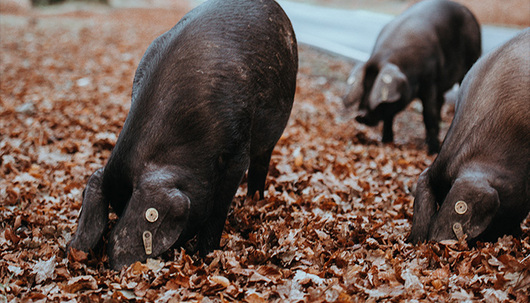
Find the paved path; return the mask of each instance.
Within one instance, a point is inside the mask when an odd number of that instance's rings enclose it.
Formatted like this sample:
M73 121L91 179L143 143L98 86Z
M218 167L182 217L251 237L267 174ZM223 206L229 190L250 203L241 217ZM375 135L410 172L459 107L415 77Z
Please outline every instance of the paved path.
M385 24L392 20L395 16L362 10L350 10L330 8L280 0L278 1L291 20L299 43L306 44L359 61L367 61L378 34ZM486 53L513 37L519 30L515 29L489 26L483 26L482 30L483 46L483 53Z

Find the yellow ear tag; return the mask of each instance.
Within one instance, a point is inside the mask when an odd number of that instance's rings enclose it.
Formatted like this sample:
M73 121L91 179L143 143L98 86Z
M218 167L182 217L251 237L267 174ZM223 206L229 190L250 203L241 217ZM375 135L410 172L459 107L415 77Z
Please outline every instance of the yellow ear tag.
M461 215L466 213L468 209L467 203L463 201L457 201L455 205L455 209L456 213L460 214Z
M147 209L145 214L146 220L152 223L157 221L158 217L158 211L154 208L150 208L148 209Z
M151 232L147 231L144 231L143 236L143 242L146 255L148 255L152 254L152 236Z
M452 227L455 234L458 240L460 241L464 238L464 234L462 225L460 223L456 222L457 223L454 223Z
M347 79L347 84L350 85L352 85L355 81L355 77L356 76L352 75Z
M388 100L388 96L389 92L387 87L386 86L382 88L381 97L382 101L386 101Z

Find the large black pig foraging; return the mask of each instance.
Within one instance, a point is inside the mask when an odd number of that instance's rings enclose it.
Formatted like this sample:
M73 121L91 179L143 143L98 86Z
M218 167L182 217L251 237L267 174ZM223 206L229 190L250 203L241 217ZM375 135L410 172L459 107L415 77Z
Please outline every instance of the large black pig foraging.
M430 167L423 172L419 178L414 205L414 213L411 232L408 241L415 243L427 240L467 239L472 245L477 241L496 241L498 237L508 234L516 236L521 235L521 223L529 213L530 207L530 100L529 96L530 78L530 28L526 30L493 52L480 59L465 77L458 97L455 115L439 154Z
M394 142L392 126L395 115L402 110L415 98L421 99L423 106L423 118L426 130L426 142L430 153L437 153L439 149L439 133L440 113L444 100L444 93L460 82L471 67L481 54L481 35L479 25L470 11L460 4L445 0L427 0L416 4L394 19L383 28L378 37L371 55L367 62L356 65L348 78L348 89L343 99L344 106L348 109L358 104L357 121L373 127L383 120L382 142Z
M243 176L248 168L248 195L253 196L256 192L263 197L268 167L272 151L287 124L294 97L298 64L296 39L290 22L280 6L274 0L210 0L197 7L183 17L177 25L159 37L149 46L138 67L134 78L131 109L107 164L90 178L85 191L78 229L69 246L89 252L102 237L107 221L109 203L120 218L110 234L108 250L111 266L116 269L134 262L157 256L175 245L180 245L196 235L199 252L203 255L218 247L229 207Z

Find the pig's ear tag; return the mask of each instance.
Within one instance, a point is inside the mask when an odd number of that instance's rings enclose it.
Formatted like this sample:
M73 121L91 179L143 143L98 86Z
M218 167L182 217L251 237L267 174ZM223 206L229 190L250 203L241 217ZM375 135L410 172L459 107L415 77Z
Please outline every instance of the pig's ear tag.
M390 84L392 81L392 76L388 74L384 74L383 76L382 74L382 81L386 84Z
M143 236L143 242L146 255L148 255L152 254L152 236L151 232L147 231L144 231Z
M387 86L383 86L382 88L381 95L382 101L388 101L389 89ZM392 81L392 76L388 74L383 74L381 80L382 78L383 83L387 84L387 85L391 83Z
M158 211L154 208L150 208L146 210L145 216L146 220L152 223L157 221L158 217Z
M388 100L388 96L389 92L387 87L383 87L381 93L381 98L383 102Z
M463 231L463 229L462 225L458 222L457 222L453 224L452 228L454 233L459 241L461 241L464 239L465 235Z
M466 213L468 209L467 203L464 201L457 201L455 205L455 210L458 214L462 215Z

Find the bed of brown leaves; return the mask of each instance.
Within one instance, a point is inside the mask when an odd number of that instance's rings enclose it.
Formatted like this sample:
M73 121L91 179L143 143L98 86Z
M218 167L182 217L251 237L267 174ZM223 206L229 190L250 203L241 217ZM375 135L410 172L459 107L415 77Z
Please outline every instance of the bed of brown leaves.
M169 28L185 13L186 9L99 9L70 12L30 11L3 12L0 21L0 302L116 302L128 300L143 302L222 301L271 302L335 302L423 300L430 301L458 301L481 299L487 302L528 301L530 257L529 219L523 225L524 235L521 240L508 237L470 249L455 243L431 243L414 246L404 243L410 228L414 187L418 174L434 160L425 153L423 128L417 102L398 117L396 145L381 145L379 129L366 128L341 115L340 99L351 63L301 46L297 94L291 120L273 155L265 200L244 203L244 183L236 197L223 234L222 248L203 259L177 248L160 258L134 264L119 272L109 270L105 254L89 257L83 253L66 254L65 247L75 229L84 185L91 172L105 164L128 112L133 73L144 51L154 38ZM443 128L447 129L452 115L446 109Z

